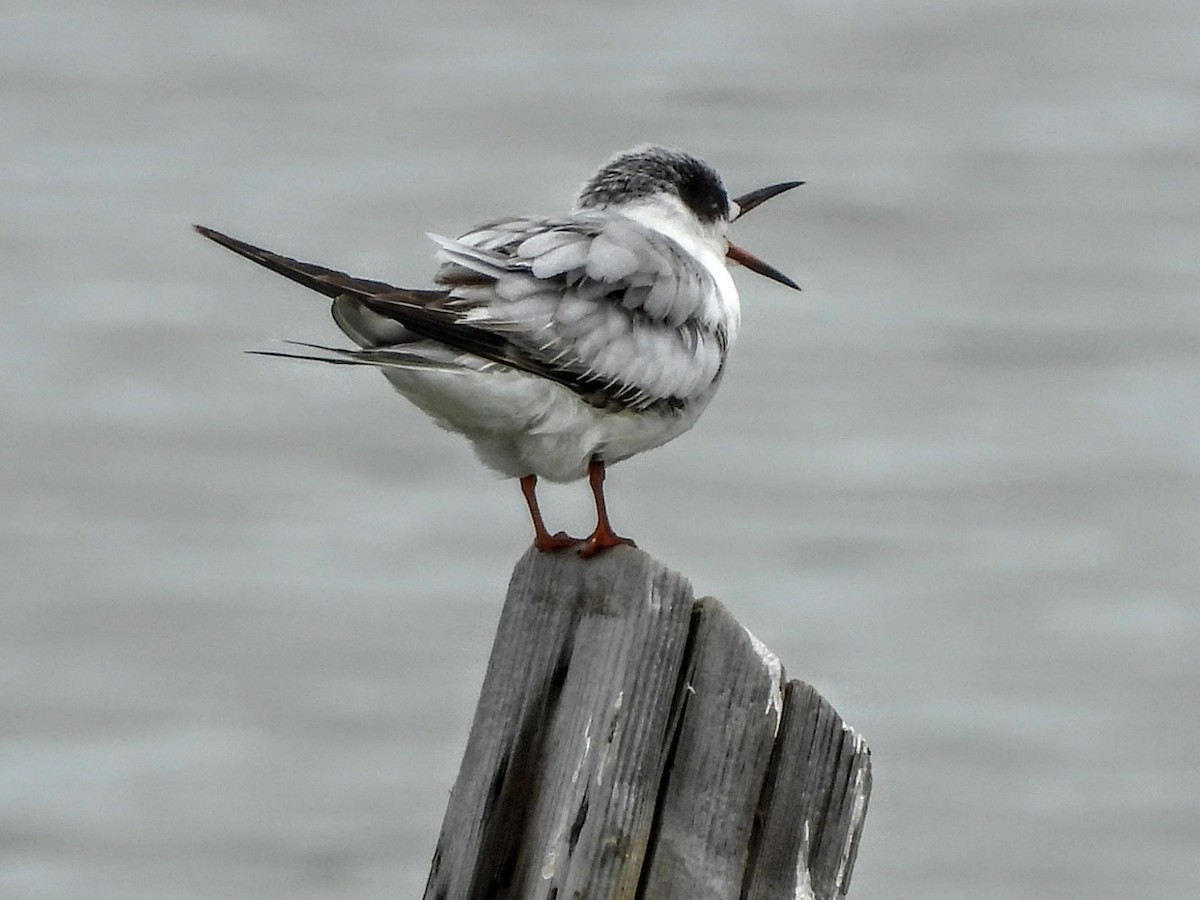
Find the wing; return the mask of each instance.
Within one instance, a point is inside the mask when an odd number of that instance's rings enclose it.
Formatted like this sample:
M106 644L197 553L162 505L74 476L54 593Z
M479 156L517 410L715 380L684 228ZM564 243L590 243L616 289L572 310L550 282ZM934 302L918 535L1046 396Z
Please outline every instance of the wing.
M403 289L281 256L197 225L197 231L238 254L334 299L334 319L364 350L338 352L341 361L386 367L393 365L412 367L413 353L379 353L384 349L425 338L477 357L556 381L600 407L643 409L661 403L675 408L707 390L720 373L727 347L727 330L720 320L718 286L702 265L666 237L620 216L598 215L556 219L506 219L480 226L456 241L436 237L443 263L436 278L443 290Z
M617 214L597 213L557 219L507 219L483 225L454 241L434 236L443 264L435 279L449 290L451 301L467 322L507 336L515 346L548 366L580 375L603 386L596 403L641 408L665 401L675 406L707 391L720 372L728 346L728 330L723 320L718 284L702 263L666 236Z

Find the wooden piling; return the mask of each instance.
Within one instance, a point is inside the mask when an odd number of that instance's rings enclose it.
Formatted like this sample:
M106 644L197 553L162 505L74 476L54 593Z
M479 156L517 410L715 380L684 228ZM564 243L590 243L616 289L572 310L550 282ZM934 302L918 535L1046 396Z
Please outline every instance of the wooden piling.
M714 599L695 601L688 581L639 550L618 548L589 561L570 553L526 553L514 571L460 772L449 801L425 894L426 900L759 900L843 897L847 890L871 785L869 752L864 742L812 688L800 681L785 683L781 663Z

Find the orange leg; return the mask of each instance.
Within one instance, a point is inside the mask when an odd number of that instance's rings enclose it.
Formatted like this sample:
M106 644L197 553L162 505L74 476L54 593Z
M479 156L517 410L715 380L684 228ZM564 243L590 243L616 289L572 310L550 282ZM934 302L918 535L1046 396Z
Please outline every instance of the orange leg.
M549 534L545 526L541 515L536 496L536 489L537 477L533 474L520 477L520 485L528 507L535 530L535 547L542 552L553 552L580 543L579 539L570 536L563 532L559 532L553 535Z
M586 558L593 556L606 549L622 545L637 546L632 540L616 535L609 522L603 490L605 471L604 463L594 457L589 465L588 472L589 482L595 502L597 514L597 524L595 530L587 539L583 548L579 551L579 555Z

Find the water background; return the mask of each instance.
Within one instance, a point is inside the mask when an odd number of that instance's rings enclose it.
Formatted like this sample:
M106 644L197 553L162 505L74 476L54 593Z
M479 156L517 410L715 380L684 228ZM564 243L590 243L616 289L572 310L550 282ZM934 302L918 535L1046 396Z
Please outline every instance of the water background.
M742 271L744 329L720 396L690 435L611 471L608 494L617 526L726 605L870 739L877 779L851 894L860 898L1196 898L1200 882L1200 10L1168 0L683 3L176 3L19 0L6 6L0 36L0 378L0 897L135 900L419 897L463 745L509 571L530 540L520 494L391 393L376 374L243 356L273 339L340 340L319 299L206 243L188 229L195 220L290 254L416 287L433 271L427 230L453 234L495 214L561 211L578 184L610 151L653 139L708 157L736 193L790 177L809 182L738 223L739 241L804 284L800 296ZM551 522L581 532L591 524L585 487L546 491Z

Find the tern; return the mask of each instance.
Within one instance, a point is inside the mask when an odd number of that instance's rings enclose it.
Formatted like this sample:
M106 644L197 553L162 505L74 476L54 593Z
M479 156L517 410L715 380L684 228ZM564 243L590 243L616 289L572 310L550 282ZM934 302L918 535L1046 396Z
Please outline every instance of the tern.
M550 552L573 546L585 557L631 542L610 526L603 489L606 467L668 442L690 429L716 393L740 325L740 300L728 267L731 261L798 291L794 281L726 238L730 223L765 201L804 182L780 182L730 199L717 171L696 156L662 146L644 145L613 155L580 189L570 214L556 217L507 217L484 222L453 240L430 233L440 263L432 289L407 289L285 257L198 225L197 232L247 259L332 299L332 318L357 349L293 343L297 352L263 351L259 354L378 368L397 391L444 428L466 436L484 465L519 482L532 520L537 550ZM547 531L537 502L536 481L570 482L587 476L595 503L598 524L586 540Z

